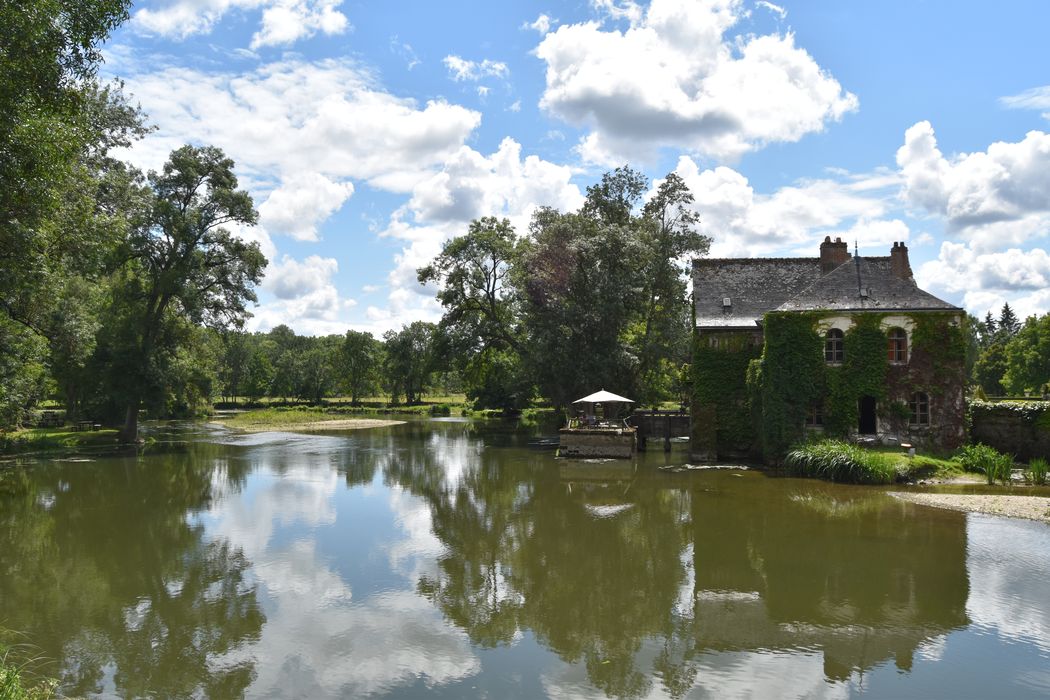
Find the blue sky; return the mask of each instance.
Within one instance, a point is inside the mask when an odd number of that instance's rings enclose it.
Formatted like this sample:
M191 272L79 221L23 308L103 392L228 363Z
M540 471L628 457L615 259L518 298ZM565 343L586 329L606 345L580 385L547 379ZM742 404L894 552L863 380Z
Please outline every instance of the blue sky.
M379 333L414 320L441 317L432 290L417 285L414 272L478 216L507 216L523 231L535 206L575 209L586 187L609 168L628 162L655 180L676 169L690 185L714 256L813 256L826 234L858 241L862 254L886 255L893 241L907 241L916 278L924 288L981 316L1008 300L1022 316L1050 311L1050 78L1045 36L1050 4L1043 2L770 2L749 0L537 2L354 2L350 0L159 0L140 3L106 46L105 76L120 78L157 129L126 156L142 168L158 168L172 149L186 142L219 146L236 160L238 174L261 212L260 226L238 233L260 243L271 261L250 328L264 330L284 322L303 334L343 333L349 327Z

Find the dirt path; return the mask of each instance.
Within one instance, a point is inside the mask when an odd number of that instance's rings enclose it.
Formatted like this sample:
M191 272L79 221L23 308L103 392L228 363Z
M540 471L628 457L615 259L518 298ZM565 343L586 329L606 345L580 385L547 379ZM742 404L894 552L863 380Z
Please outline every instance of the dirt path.
M1005 495L978 495L956 494L918 493L891 492L891 495L899 499L924 505L963 511L1034 520L1050 524L1050 498L1037 496Z

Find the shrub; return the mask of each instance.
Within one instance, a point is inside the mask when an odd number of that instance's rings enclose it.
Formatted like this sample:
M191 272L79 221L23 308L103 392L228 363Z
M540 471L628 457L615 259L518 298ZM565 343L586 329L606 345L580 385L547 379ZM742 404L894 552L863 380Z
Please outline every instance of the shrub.
M1026 480L1035 485L1045 485L1047 482L1047 476L1050 465L1045 458L1035 458L1029 462L1024 472Z
M979 443L975 445L964 445L954 457L955 461L959 462L966 471L984 473L989 485L994 484L997 479L1004 484L1009 483L1013 465L1013 460L1012 456L1000 453L992 447Z
M817 442L800 444L793 447L782 460L782 465L795 475L820 478L838 482L872 484L893 483L897 477L896 459L891 455L869 451L852 444L836 440L824 440Z

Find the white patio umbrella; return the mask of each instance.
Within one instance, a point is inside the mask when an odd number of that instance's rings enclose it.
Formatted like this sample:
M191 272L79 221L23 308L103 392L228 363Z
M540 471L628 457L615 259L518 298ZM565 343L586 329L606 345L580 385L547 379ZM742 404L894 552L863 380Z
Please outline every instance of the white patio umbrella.
M613 402L628 403L634 403L633 400L614 394L603 389L573 402L574 404L581 403L609 403Z

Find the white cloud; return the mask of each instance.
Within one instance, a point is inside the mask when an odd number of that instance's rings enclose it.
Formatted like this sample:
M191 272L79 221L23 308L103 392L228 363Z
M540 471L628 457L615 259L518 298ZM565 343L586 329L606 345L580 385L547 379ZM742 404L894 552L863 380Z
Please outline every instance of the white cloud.
M526 22L522 24L521 28L534 30L541 35L545 35L550 31L552 24L551 18L546 14L541 14L532 22Z
M325 288L330 285L332 276L338 271L338 262L333 258L323 258L314 254L301 262L286 256L279 262L273 262L268 267L265 285L278 299L294 299Z
M448 55L443 61L448 69L453 80L458 81L477 81L487 77L504 78L510 73L506 63L485 59L479 62L464 59L455 55Z
M982 249L991 250L1046 234L1050 226L1050 134L1039 131L1030 131L1022 141L1014 143L998 142L991 144L986 151L959 155L949 161L938 148L932 125L927 120L916 124L906 131L904 145L897 151L897 161L906 182L901 196L909 203L946 220L949 232L958 233Z
M316 334L342 333L351 325L345 316L347 311L357 305L357 301L341 296L332 279L338 270L338 262L334 259L312 255L300 261L286 255L279 261L270 261L261 289L271 294L276 299L258 308L249 326L254 330L267 330L281 324L287 324L300 333Z
M406 42L404 43L400 41L397 35L393 35L390 40L390 48L392 52L405 60L407 69L411 70L422 63L412 46Z
M608 16L611 20L626 20L633 26L639 23L642 19L644 11L637 3L632 0L590 0L594 9L601 14Z
M135 146L131 159L143 167L159 168L173 147L189 141L218 145L237 162L238 171L259 182L262 190L276 172L283 177L319 174L333 180L362 179L379 188L407 192L428 168L439 164L458 149L480 123L480 113L441 101L431 101L422 107L413 100L396 97L380 89L369 72L347 60L331 59L313 63L296 60L275 62L243 74L209 73L183 68L168 68L153 72L127 74L125 78L129 91L158 126L158 131Z
M329 35L344 33L349 27L348 19L337 8L343 0L171 0L158 6L139 9L132 16L131 25L141 33L158 35L180 39L196 34L208 34L223 16L232 11L250 11L261 10L261 27L253 36L251 43L252 49L264 46L288 44L300 39L311 37L319 31Z
M695 208L701 217L700 231L713 237L711 253L713 257L798 254L816 256L817 242L826 235L842 234L844 230L873 244L907 239L907 227L899 220L886 221L882 219L887 210L886 195L881 194L886 186L877 175L875 185L863 178L845 182L827 179L803 181L795 185L783 187L770 194L757 194L745 176L730 168L722 166L702 171L690 157L682 156L675 170L685 181L695 198Z
M269 231L286 234L298 240L317 241L317 225L339 209L355 190L350 182L335 182L318 173L304 173L290 176L284 179L279 187L273 191L259 209L261 222Z
M857 98L846 91L803 49L796 47L793 35L742 36L735 41L725 35L743 14L739 0L710 0L688 3L655 0L644 13L634 3L595 2L600 11L631 22L628 30L605 29L599 22L565 25L546 35L534 53L547 63L546 86L540 105L550 113L573 124L591 127L577 149L588 161L615 165L631 158L645 158L661 147L672 147L707 156L732 158L772 142L796 141L857 108Z
M265 46L288 45L300 39L311 37L319 31L327 35L341 34L347 30L349 23L346 16L336 10L343 0L278 0L263 11L261 29L252 36L250 47L255 49Z
M779 16L780 20L786 18L787 14L787 10L781 6L772 3L765 0L759 0L755 3L757 7L761 7Z
M508 216L519 230L524 230L533 211L541 205L566 210L577 209L582 203L582 195L577 186L570 182L573 173L569 167L557 165L531 154L522 159L520 143L506 137L495 152L487 157L465 145L443 163L441 170L417 184L408 205L418 221L430 223L465 223L482 215Z
M1003 97L999 98L999 103L1008 108L1015 109L1033 109L1037 110L1050 109L1050 85L1032 88L1024 91L1016 95Z
M982 253L963 243L943 241L937 258L923 264L916 275L920 285L930 289L963 294L963 304L972 313L981 317L989 309L998 309L1007 300L1022 316L1045 313L1050 306L1050 254L1040 248L1025 250L1014 248L995 253Z

